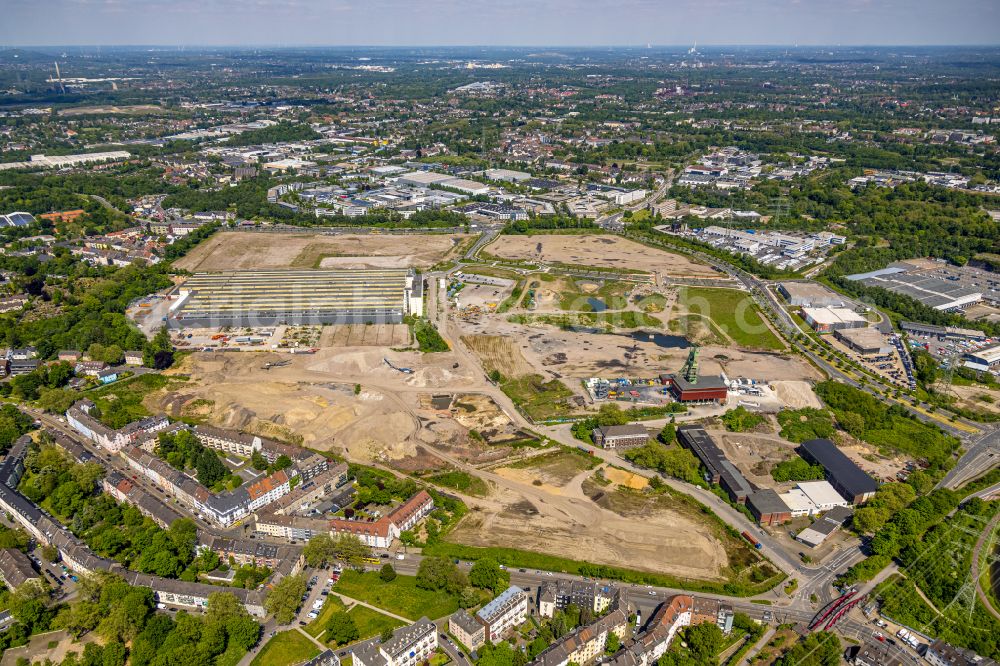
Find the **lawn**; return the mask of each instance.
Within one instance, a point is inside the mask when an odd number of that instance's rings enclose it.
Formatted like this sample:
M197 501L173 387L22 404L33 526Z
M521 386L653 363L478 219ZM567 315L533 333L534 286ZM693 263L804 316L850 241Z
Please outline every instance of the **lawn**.
M386 629L395 629L404 625L403 623L393 618L363 606L356 605L347 613L354 621L359 631L359 640L364 640L371 637L380 635Z
M745 347L779 350L785 347L765 323L756 304L748 293L734 289L714 288L695 288L687 287L679 290L679 300L688 312L701 314L709 318L726 334L738 344Z
M451 614L458 609L458 599L445 592L424 590L416 587L416 578L412 576L399 575L391 582L382 581L378 572L359 572L347 569L334 586L335 590L344 595L370 604L406 618L416 620L423 616L435 619Z
M251 666L291 666L308 660L316 656L321 651L307 637L295 630L288 630L277 634L271 639L251 662Z
M346 607L339 598L332 594L327 596L327 599L316 619L312 621L305 627L305 631L315 638L325 629L326 624L334 613L345 610Z

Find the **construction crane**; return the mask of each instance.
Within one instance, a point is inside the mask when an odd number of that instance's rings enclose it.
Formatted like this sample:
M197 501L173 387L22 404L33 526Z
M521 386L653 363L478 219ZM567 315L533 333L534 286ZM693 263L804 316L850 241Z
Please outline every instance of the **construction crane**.
M285 360L281 361L268 362L261 366L263 370L268 370L273 367L283 367L289 365L291 362L291 360Z

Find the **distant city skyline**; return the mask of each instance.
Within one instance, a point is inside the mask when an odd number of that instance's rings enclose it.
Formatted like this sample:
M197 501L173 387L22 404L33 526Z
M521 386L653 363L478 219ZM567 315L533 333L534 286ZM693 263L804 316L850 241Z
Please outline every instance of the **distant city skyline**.
M621 0L615 3L583 0L426 0L417 3L400 0L0 0L0 45L124 45L419 46L518 46L680 45L696 43L703 45L994 45L1000 43L1000 3L996 0L687 0Z

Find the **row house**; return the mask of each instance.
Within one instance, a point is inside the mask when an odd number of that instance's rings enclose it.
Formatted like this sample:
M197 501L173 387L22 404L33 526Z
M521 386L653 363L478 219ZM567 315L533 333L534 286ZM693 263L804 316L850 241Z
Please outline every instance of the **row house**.
M341 534L352 534L369 547L384 549L389 548L402 531L410 530L434 509L433 499L425 490L421 490L405 502L377 520L357 520L342 518L331 519L296 515L284 515L280 512L293 512L301 503L270 508L256 515L256 530L261 533L294 541L306 540L318 534L327 534L334 536Z
M164 415L148 417L128 424L121 429L115 430L105 425L92 416L91 411L96 407L93 402L87 399L76 402L66 413L67 423L79 433L106 449L116 453L133 444L145 436L154 433L167 429L170 425L169 421Z
M537 655L535 659L529 663L535 666L567 666L571 663L586 666L592 663L605 652L609 635L614 634L623 641L628 634L628 615L624 609L618 607L589 625L578 628L561 638L545 650Z
M205 609L209 595L220 590L219 586L163 578L127 570L120 563L96 555L67 529L42 511L32 502L19 493L16 488L24 469L23 460L32 438L26 435L15 442L0 466L0 508L8 513L41 544L57 547L63 562L74 571L88 573L101 570L113 572L122 576L130 585L151 588L158 603L169 605ZM265 592L258 590L247 590L239 588L226 588L253 616L263 618L266 614L263 604Z

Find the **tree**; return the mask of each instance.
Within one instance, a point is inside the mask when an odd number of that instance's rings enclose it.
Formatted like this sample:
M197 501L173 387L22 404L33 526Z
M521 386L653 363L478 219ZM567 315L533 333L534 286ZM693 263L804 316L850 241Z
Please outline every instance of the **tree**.
M722 645L724 635L715 623L703 623L686 628L685 633L685 641L693 659L699 664L717 664L717 655Z
M49 599L49 594L41 580L33 579L24 583L10 595L9 608L11 615L20 623L31 630L39 623L45 613Z
M333 541L333 547L336 558L346 563L354 568L360 569L363 565L363 559L371 557L371 551L370 547L361 542L357 536L352 534L342 533Z
M352 617L345 612L339 612L332 615L326 625L326 637L333 640L339 645L343 645L351 642L359 638L359 631Z
M470 608L479 604L480 602L480 593L473 587L470 586L463 589L459 598L459 605L463 608Z
M510 578L509 573L501 569L497 561L491 558L482 558L475 562L469 573L469 582L474 586L483 589L488 589L498 594L509 586L509 582Z
M283 470L289 468L293 463L289 456L282 454L277 457L273 466L273 470Z
M128 651L125 645L119 642L110 642L105 645L103 650L101 666L125 666L126 660L128 655Z
M422 589L431 590L446 590L451 593L457 594L469 584L464 573L460 571L450 559L443 557L429 557L421 560L416 577L416 585Z
M609 632L606 641L606 652L609 654L613 654L619 651L621 647L621 642L617 634L613 632Z
M394 580L397 576L396 572L391 564L386 563L381 567L380 574L380 579L385 582L390 582Z
M671 423L667 423L661 430L657 437L660 442L666 445L673 444L676 440L676 426Z
M78 392L70 389L62 388L40 388L39 393L38 405L45 411L55 414L62 414L73 405L80 396Z
M309 567L321 567L326 565L334 559L336 555L336 548L333 540L328 534L323 533L315 535L311 538L303 549L303 554Z
M775 666L836 666L840 663L841 653L841 645L837 636L827 632L818 632L808 635L796 643L779 659L775 662Z
M844 430L855 437L860 438L864 435L865 429L865 422L863 417L857 413L849 412L843 412L837 414L837 421Z
M152 591L147 588L129 588L124 597L111 604L107 614L101 621L97 628L97 632L109 641L116 641L127 642L133 639L141 630L152 608Z
M100 606L96 603L84 600L80 600L75 603L62 609L53 620L53 628L63 628L77 638L87 631L91 631L97 627L103 616Z
M230 644L235 644L245 651L253 646L258 640L260 629L258 624L233 594L226 592L216 592L208 595L205 623L210 626L217 626L223 631Z
M280 624L289 624L295 617L303 596L306 592L306 580L303 574L286 577L273 586L265 598L264 603L265 610L274 615L276 620Z

